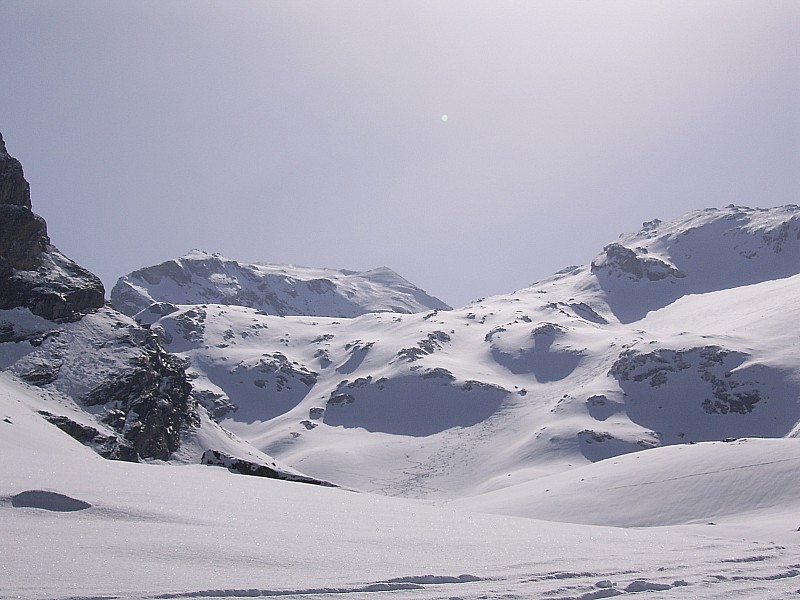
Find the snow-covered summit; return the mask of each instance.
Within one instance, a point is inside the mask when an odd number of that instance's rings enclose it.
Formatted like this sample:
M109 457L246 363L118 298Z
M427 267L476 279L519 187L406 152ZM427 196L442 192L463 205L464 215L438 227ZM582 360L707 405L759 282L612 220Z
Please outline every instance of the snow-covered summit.
M610 318L625 323L632 323L684 296L734 288L788 277L800 273L800 207L793 205L763 209L730 205L723 208L710 208L694 211L666 223L656 219L644 223L640 231L621 235L615 242L608 244L589 266L571 268L533 285L530 289L555 288L568 295L581 294L583 300Z
M155 303L188 304L214 304L235 305L253 308L272 315L305 315L309 316L352 317L372 312L414 313L434 309L450 309L447 305L409 282L390 269L383 267L363 272L258 263L244 263L194 249L184 256L153 266L140 269L120 278L111 293L112 304L123 313L133 316Z

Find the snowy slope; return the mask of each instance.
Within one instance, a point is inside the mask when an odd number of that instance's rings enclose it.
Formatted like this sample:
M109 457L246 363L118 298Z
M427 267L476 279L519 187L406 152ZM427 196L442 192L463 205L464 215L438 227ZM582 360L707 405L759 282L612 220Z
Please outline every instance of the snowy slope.
M642 593L657 598L789 597L800 586L794 504L779 501L760 513L736 512L734 496L715 525L674 525L669 527L621 528L565 524L468 512L452 507L433 507L416 502L231 474L227 470L197 465L148 465L107 461L42 420L35 412L41 402L39 390L0 373L0 453L3 457L0 484L0 582L0 598L107 598L249 598L253 597L399 599L436 598L518 598L591 599ZM738 447L722 444L721 452L706 456L712 445L683 446L701 464L723 459L729 471L765 455L749 442ZM751 470L747 485L781 493L786 482ZM656 512L666 502L659 494L618 495ZM634 472L617 473L627 482ZM592 495L583 494L587 507L592 505ZM743 450L729 457L724 450Z
M79 321L57 324L33 315L26 309L0 311L0 327L5 335L0 347L0 370L3 376L28 384L34 395L37 411L47 419L46 427L56 429L55 424L106 457L134 461L140 458L155 458L152 454L139 457L127 440L132 438L129 432L145 423L152 429L180 429L174 432L162 432L166 438L174 438L174 448L164 448L163 458L182 462L199 463L205 451L211 449L277 470L288 478L295 478L301 474L259 451L220 427L202 407L185 406L185 413L169 414L164 401L156 400L155 405L159 407L158 422L145 412L149 405L147 386L139 386L140 379L150 376L143 368L153 358L148 352L146 332L131 319L112 309L106 308L85 316ZM155 439L156 433L145 432L150 446L157 448L166 442ZM157 385L166 386L168 382L162 381Z
M742 519L775 512L795 515L800 507L800 482L796 476L800 465L800 439L743 439L727 442L705 442L694 445L679 445L649 450L617 457L479 496L456 501L453 505L474 510L558 521L631 527L658 526L688 523L705 523L722 519Z
M209 303L247 306L273 315L308 315L342 317L352 317L370 312L386 312L413 313L433 309L449 309L446 304L427 294L386 267L363 272L304 267L292 265L247 264L227 259L219 255L195 250L179 258L138 270L119 279L111 292L111 303L120 311L131 316L157 302L180 304L200 304Z
M699 211L671 223L653 223L607 247L590 266L572 268L511 295L488 298L458 310L407 315L369 314L349 319L299 316L280 318L238 306L183 305L165 316L141 313L168 348L189 360L195 397L230 430L265 452L304 472L361 490L423 498L449 498L483 493L622 454L665 445L743 437L794 437L800 421L800 363L796 356L798 310L800 250L798 207L759 210L730 208Z

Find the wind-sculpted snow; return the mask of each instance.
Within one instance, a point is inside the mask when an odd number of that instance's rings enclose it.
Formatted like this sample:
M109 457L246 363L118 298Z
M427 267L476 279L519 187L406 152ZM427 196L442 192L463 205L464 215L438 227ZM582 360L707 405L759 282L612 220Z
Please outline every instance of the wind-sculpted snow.
M363 272L301 267L294 265L245 264L201 251L193 251L185 256L154 266L141 269L120 278L110 293L112 304L123 313L133 316L155 303L166 302L177 304L220 304L250 307L275 315L306 315L340 317L352 317L371 312L415 313L433 309L449 309L447 305L423 291L385 267Z
M385 581L350 587L336 587L282 590L253 588L249 589L227 589L205 590L164 594L153 596L153 600L161 600L191 598L239 598L289 596L293 597L310 596L346 595L352 597L362 594L372 595L383 592L390 593L395 597L397 592L412 590L426 590L428 586L440 586L444 584L460 584L483 581L474 575L464 574L459 576L432 575L399 577Z
M532 373L538 382L543 383L561 380L569 376L580 363L582 356L581 351L560 344L557 340L568 337L566 328L556 324L544 323L536 326L528 333L516 326L513 332L504 327L493 330L487 335L487 341L490 341L494 360L516 374Z
M747 516L775 510L795 510L800 504L800 483L794 475L800 463L800 439L761 439L743 438L724 442L709 442L658 448L617 457L469 499L458 500L455 505L484 511L558 521L631 527L651 527L684 523L718 523L739 514L745 522ZM800 523L793 522L788 526L795 530Z

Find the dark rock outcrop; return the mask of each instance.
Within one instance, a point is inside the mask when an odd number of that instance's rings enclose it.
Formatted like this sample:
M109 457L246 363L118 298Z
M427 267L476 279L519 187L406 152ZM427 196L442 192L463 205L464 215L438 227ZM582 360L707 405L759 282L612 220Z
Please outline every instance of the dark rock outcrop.
M327 487L339 487L329 482L298 474L284 471L262 464L255 463L241 459L220 451L210 449L205 451L201 459L202 464L213 466L220 466L226 468L233 473L270 478L322 486Z
M0 204L0 256L3 260L2 268L7 274L10 269L34 270L41 264L41 255L46 249L49 242L45 221L40 217L32 213L30 209L23 206L4 204Z
M614 276L618 278L623 277L633 281L639 281L645 279L652 281L658 281L670 278L677 279L687 277L684 273L663 261L653 257L641 256L632 250L618 243L613 243L606 246L603 255L591 263L591 271L597 275L604 274L609 277Z
M15 205L31 209L30 196L30 188L28 182L24 179L23 170L21 164L18 160L8 155L1 133L0 134L0 205Z
M162 349L154 332L139 330L142 339L132 339L143 351L136 368L107 381L85 394L81 399L86 406L104 405L107 409L105 423L118 431L140 457L167 460L180 446L180 433L186 426L195 427L200 423L193 402L190 398L191 386L186 375L184 361Z
M105 458L133 462L138 462L138 455L135 449L126 441L112 435L103 435L96 428L78 423L65 416L52 414L45 411L38 411L46 420L83 444L90 447Z
M0 309L23 307L35 314L52 321L67 321L80 319L81 315L103 306L105 293L101 280L66 257L50 244L45 220L31 211L30 189L18 160L10 156L0 134Z

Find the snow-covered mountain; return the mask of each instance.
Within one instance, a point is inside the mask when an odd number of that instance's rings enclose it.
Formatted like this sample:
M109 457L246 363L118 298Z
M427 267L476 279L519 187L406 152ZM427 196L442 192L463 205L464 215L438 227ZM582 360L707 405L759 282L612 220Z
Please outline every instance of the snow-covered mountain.
M572 268L514 294L489 298L455 311L373 312L354 317L266 315L264 310L227 303L181 304L167 297L140 310L136 321L102 303L102 283L50 245L44 221L33 213L20 164L8 155L0 137L0 523L0 598L329 598L543 598L588 600L643 593L664 598L794 597L800 576L797 545L800 367L797 342L800 231L797 206L760 211L735 207L697 212L671 223L652 223L608 246L589 266ZM372 494L292 482L326 484L325 479ZM385 496L426 498L424 503Z
M730 207L697 211L668 224L655 221L607 246L589 266L571 268L513 294L484 299L461 309L406 315L379 312L350 319L298 316L279 318L234 305L183 305L164 316L146 310L140 313L169 349L188 360L195 397L229 429L267 453L307 473L363 490L416 497L445 498L476 494L521 483L540 476L646 448L750 436L773 437L795 436L800 428L800 361L796 356L800 255L800 207L790 206L766 210Z
M297 315L343 317L353 317L372 312L414 313L432 309L450 309L442 301L429 295L386 267L364 272L303 267L294 265L245 264L213 254L195 250L182 257L136 271L120 278L111 292L111 301L115 308L131 316L159 301L175 304L220 304L250 307L272 315Z

